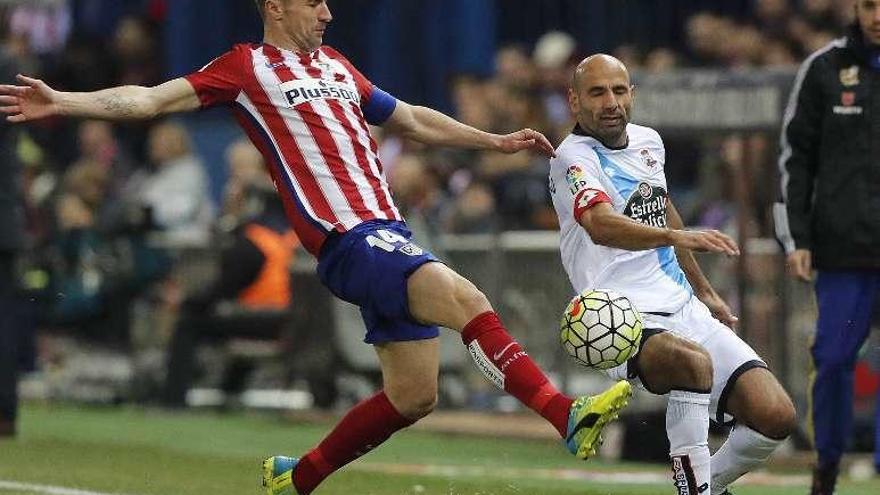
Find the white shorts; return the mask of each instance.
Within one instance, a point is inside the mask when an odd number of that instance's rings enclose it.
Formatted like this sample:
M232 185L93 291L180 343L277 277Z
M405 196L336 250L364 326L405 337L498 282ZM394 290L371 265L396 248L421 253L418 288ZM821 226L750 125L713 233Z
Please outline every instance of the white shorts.
M645 333L643 340L659 331L670 331L675 335L692 341L704 347L711 356L714 372L710 406L710 419L720 424L730 423L733 419L726 411L727 399L736 381L745 371L757 367L767 367L764 362L753 349L729 328L712 316L708 308L695 297L691 298L678 312L668 315L643 313ZM613 380L628 379L644 388L639 378L629 370L629 362L605 371Z

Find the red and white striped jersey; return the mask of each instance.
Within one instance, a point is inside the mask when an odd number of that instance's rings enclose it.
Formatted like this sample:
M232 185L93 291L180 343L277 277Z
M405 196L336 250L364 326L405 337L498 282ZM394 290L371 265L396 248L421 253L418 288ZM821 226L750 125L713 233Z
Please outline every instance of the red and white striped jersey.
M372 219L403 220L392 199L365 115L373 97L389 99L388 95L376 87L336 50L325 46L309 54L283 50L267 44L240 44L186 78L193 86L203 106L228 104L233 107L238 122L262 154L284 204L287 215L306 249L316 257L328 233L347 231L359 224Z

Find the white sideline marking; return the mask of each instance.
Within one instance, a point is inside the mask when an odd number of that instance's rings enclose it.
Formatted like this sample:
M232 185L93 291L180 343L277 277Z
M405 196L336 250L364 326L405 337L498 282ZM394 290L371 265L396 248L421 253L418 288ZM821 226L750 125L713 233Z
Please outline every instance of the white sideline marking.
M58 486L45 485L17 482L0 480L0 491L6 490L10 491L14 490L19 491L33 492L50 495L123 495L111 493L91 491L71 488Z
M528 468L507 468L503 467L446 465L382 463L362 463L351 468L361 471L403 475L420 475L450 477L498 477L505 478L582 481L611 484L622 483L640 485L651 485L667 483L672 478L664 471L657 470L621 471L590 471L574 469ZM753 486L807 486L810 478L805 475L773 474L759 471L746 474L738 483Z

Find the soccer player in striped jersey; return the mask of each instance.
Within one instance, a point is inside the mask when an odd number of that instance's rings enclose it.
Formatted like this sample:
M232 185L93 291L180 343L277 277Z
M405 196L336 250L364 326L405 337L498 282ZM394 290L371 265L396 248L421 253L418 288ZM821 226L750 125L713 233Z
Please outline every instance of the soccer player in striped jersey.
M675 486L679 495L722 494L735 479L764 462L795 426L795 411L789 397L758 355L729 328L737 319L704 276L691 251L703 251L739 255L735 241L714 230L686 230L667 192L665 147L656 130L629 123L635 93L625 66L614 57L598 54L581 61L573 76L568 101L578 124L557 149L557 156L550 161L550 188L560 223L562 261L576 292L600 286L626 295L646 319L640 352L627 363L606 371L612 379L631 378L654 394L668 394L666 421ZM721 423L737 422L726 443L710 458L707 437L710 417Z
M383 390L355 406L315 448L300 458L273 456L264 461L263 481L269 495L311 493L328 475L386 441L392 434L432 412L437 399L439 360L438 325L458 331L478 367L491 381L545 418L558 432L568 449L581 459L594 455L603 426L616 417L632 393L629 383L622 380L600 395L573 399L559 392L504 327L486 297L472 284L411 240L411 235L393 201L367 124L383 125L408 138L430 145L463 147L511 153L532 149L552 156L553 148L543 135L528 128L502 136L472 128L431 109L402 102L375 86L339 53L321 42L332 16L325 0L257 0L265 31L263 43L237 45L199 71L151 88L127 86L86 93L57 92L40 80L19 76L19 85L0 85L0 108L10 122L23 122L57 115L116 120L141 119L217 105L230 107L244 130L263 155L290 220L305 248L318 258L318 273L323 283L337 296L360 307L367 328L365 341L375 347L383 374Z

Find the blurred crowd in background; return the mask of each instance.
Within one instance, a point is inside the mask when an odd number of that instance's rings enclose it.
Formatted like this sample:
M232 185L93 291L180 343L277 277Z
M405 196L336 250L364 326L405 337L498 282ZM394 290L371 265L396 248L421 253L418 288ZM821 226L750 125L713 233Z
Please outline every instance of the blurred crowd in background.
M29 241L24 262L25 285L43 305L41 326L71 328L124 349L129 346L132 300L150 296L166 307L180 306L182 297L173 280L176 249L213 249L273 200L267 198L265 177L253 171L262 158L247 144L233 141L220 161L203 159L187 121L173 120L122 125L58 119L27 125L12 143L23 166L23 185ZM544 156L425 148L375 130L382 160L399 207L417 234L427 243L443 234L492 233L511 230L555 230L558 224L547 191L547 160ZM109 26L89 17L88 2L55 1L0 5L2 57L13 61L22 73L40 77L57 89L85 91L123 84L153 85L167 78L162 37L169 0L125 2L130 7ZM793 72L806 55L842 34L850 20L849 2L840 0L754 0L746 16L731 16L706 10L687 17L680 43L663 46L619 45L610 52L628 65L637 84L640 75L685 68L721 68L735 71L762 68ZM479 128L502 134L528 126L543 132L556 145L572 130L566 94L573 65L593 51L563 31L547 32L533 45L506 44L496 51L493 75L461 73L449 78L448 91L457 119ZM687 224L708 226L736 233L735 207L730 170L747 167L753 185L754 211L747 225L749 237L770 236L773 229L766 211L776 195L776 136L756 133L705 137L666 135L667 171L671 192ZM218 54L204 53L204 63ZM634 122L639 123L637 102Z

